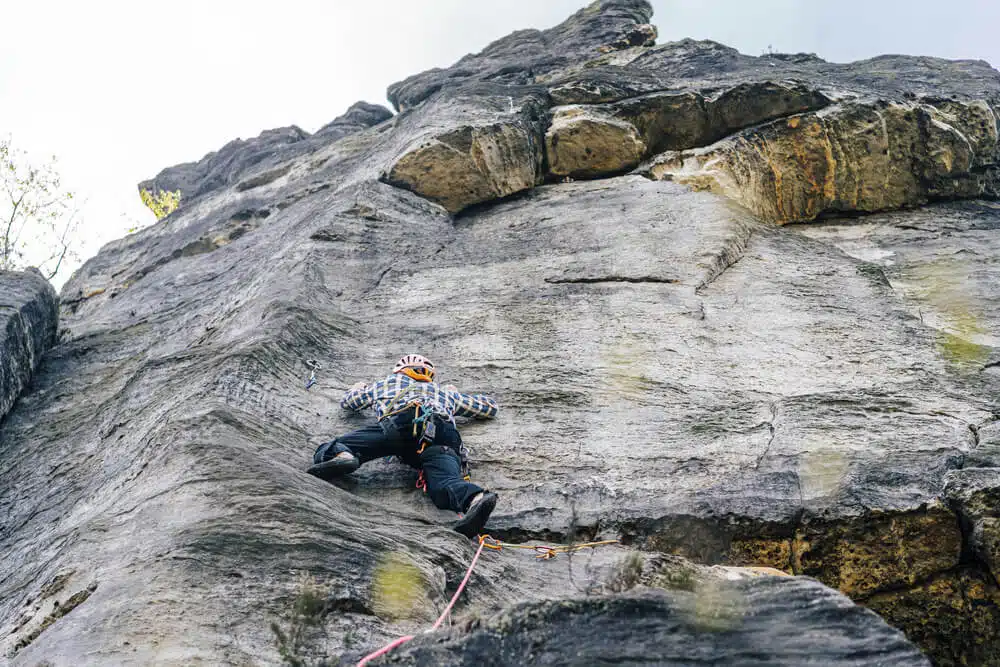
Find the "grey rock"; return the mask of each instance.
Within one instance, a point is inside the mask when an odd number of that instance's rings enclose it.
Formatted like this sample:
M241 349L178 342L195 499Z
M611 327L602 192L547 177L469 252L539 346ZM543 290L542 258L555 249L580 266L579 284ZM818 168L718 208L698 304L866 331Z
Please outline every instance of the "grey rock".
M611 102L665 90L676 91L729 87L752 81L796 81L835 94L910 99L922 97L952 97L965 101L984 99L997 106L1000 74L984 61L960 60L956 61L926 57L891 55L850 63L828 63L818 58L774 55L757 57L739 53L736 49L708 40L686 39L636 51L626 62L604 62L597 60L548 82L554 102L558 104L586 104Z
M881 613L944 665L1000 662L1000 601L992 562L962 550L972 540L954 481L965 468L996 467L998 398L997 208L988 201L953 203L850 220L776 228L725 198L637 175L559 184L545 168L544 139L553 96L596 87L587 102L606 115L628 96L697 91L707 101L745 82L752 91L798 86L844 105L843 87L892 96L938 94L934 109L994 106L997 74L979 64L896 58L840 67L800 58L748 58L718 45L687 43L599 52L649 19L643 3L606 2L563 24L560 56L524 48L523 67L489 79L532 34L513 37L432 92L443 72L419 76L398 89L403 114L349 134L284 135L173 171L199 193L162 223L110 244L76 273L63 289L65 339L53 349L0 431L0 649L15 665L101 663L134 664L274 664L281 659L271 623L288 629L303 598L325 601L300 650L317 660L358 653L423 628L442 610L472 557L473 546L444 527L452 519L415 491L413 470L376 460L332 486L305 474L315 442L367 422L335 407L346 385L383 375L398 354L417 351L436 359L445 380L498 396L504 412L496 423L461 425L473 452L475 480L501 494L489 529L506 541L530 543L611 537L625 545L545 562L512 550L486 554L455 614L479 617L510 605L574 599L599 590L627 546L710 564L764 566L813 577ZM870 637L885 637L883 625L814 584L746 584L774 597L799 591ZM624 601L569 602L593 619ZM970 150L970 172L989 168L988 150ZM375 121L384 114L357 108L347 127ZM774 636L817 636L789 620ZM670 602L656 597L651 607L668 629ZM306 390L310 359L320 365L316 386ZM774 619L800 607L775 603Z
M372 127L392 118L392 112L380 105L371 104L363 101L354 104L344 114L317 130L316 135L327 134L335 134L337 138Z
M50 283L36 271L13 272L0 272L0 421L4 417L28 384L43 355L55 341L58 327L59 301Z
M521 30L494 42L479 53L466 56L447 69L433 69L410 77L389 87L387 97L398 111L403 111L423 102L436 92L476 82L486 82L505 85L522 85L535 83L539 78L581 61L595 59L605 52L652 44L655 39L655 28L648 25L653 11L647 0L596 0L556 27L546 30Z
M813 226L795 226L796 231L835 246L869 267L872 277L902 297L910 313L937 336L936 344L953 368L963 370L963 381L973 383L996 381L996 375L991 372L1000 340L1000 297L995 288L1000 276L1000 206L990 202L967 202L934 206ZM999 465L1000 458L993 459L984 448L995 440L995 426L989 421L971 424L970 441L976 438L978 429L985 429L970 457L992 462L984 465Z
M181 191L182 202L190 201L206 193L232 185L251 168L267 160L279 149L303 141L309 134L297 127L291 126L264 131L256 138L248 140L236 139L217 151L208 154L197 162L181 164L163 170L154 178L139 184L139 189L155 193L163 191Z
M950 472L946 478L945 493L962 519L967 537L967 548L972 556L980 561L995 578L1000 571L1000 468L967 468Z
M285 175L281 163L348 135L377 125L391 118L393 114L383 106L359 102L351 106L348 110L312 135L295 126L268 130L249 140L236 139L217 151L208 154L197 162L181 164L165 169L152 179L140 183L137 188L155 193L165 191L181 191L181 205L188 206L191 201L204 195L234 185L242 189L251 189Z
M924 666L931 663L896 630L842 596L810 580L773 577L731 582L696 591L650 592L619 597L522 604L482 621L474 622L466 632L450 632L441 637L422 637L402 646L396 654L371 664L408 665L419 667L479 664L491 667L522 665L652 665L675 666L698 664L733 666L821 665ZM712 636L712 642L705 642L706 633Z

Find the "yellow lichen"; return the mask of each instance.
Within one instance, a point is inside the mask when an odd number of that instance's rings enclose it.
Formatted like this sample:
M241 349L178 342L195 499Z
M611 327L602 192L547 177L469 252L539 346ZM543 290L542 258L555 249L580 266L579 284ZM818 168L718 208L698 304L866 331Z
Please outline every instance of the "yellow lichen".
M154 193L142 188L140 195L142 201L154 214L158 221L176 210L179 206L181 198L181 191L167 191L159 190Z
M942 356L957 370L976 370L989 359L990 348L976 340L987 338L991 332L982 324L971 290L972 286L970 275L973 269L968 260L948 257L919 267L904 277L910 280L916 296L931 306L926 318L939 318L929 323L939 328L938 348Z
M760 566L772 568L779 570L791 570L791 541L787 539L776 540L758 539L736 539L730 545L728 561L734 565L747 566Z
M372 578L372 594L373 608L378 616L392 620L407 618L417 615L420 608L425 602L427 585L423 574L411 560L401 553L393 552L384 555L375 569Z

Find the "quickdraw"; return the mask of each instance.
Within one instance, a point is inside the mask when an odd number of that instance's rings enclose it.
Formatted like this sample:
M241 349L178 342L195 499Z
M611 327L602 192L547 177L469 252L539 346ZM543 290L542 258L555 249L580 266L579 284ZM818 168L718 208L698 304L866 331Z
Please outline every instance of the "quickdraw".
M308 390L316 383L316 371L322 370L321 367L317 361L313 359L305 359L305 364L310 370L310 375L305 385L305 389Z

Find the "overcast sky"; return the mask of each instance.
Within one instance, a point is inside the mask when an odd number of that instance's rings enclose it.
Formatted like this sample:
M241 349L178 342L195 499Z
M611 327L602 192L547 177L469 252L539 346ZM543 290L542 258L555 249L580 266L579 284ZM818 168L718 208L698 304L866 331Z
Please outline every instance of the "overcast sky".
M429 67L444 66L518 28L548 28L588 3L584 0L381 0L283 0L279 2L182 0L166 3L62 0L6 0L0 4L0 133L39 160L55 153L65 182L88 201L84 212L89 233L84 257L94 254L102 243L122 235L131 220L151 221L151 214L137 201L136 183L175 163L196 160L235 137L249 138L268 128L296 124L311 133L360 99L384 104L388 84ZM661 43L685 37L714 39L756 56L771 45L775 50L815 52L829 61L850 61L889 52L981 59L1000 65L1000 0L844 0L817 3L810 0L652 0Z

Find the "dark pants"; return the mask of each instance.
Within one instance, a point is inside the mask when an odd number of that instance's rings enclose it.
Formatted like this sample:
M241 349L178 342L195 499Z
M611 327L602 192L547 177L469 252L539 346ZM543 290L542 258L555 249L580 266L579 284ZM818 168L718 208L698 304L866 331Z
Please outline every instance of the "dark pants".
M409 410L401 414L351 432L321 445L314 454L314 463L322 463L345 451L357 456L361 463L388 456L398 456L410 466L423 470L427 484L427 491L437 508L464 512L472 498L484 489L463 479L459 452L462 443L460 434L453 424L435 415L436 436L433 445L428 445L421 454L416 454L420 446L413 436L412 423L413 411Z

